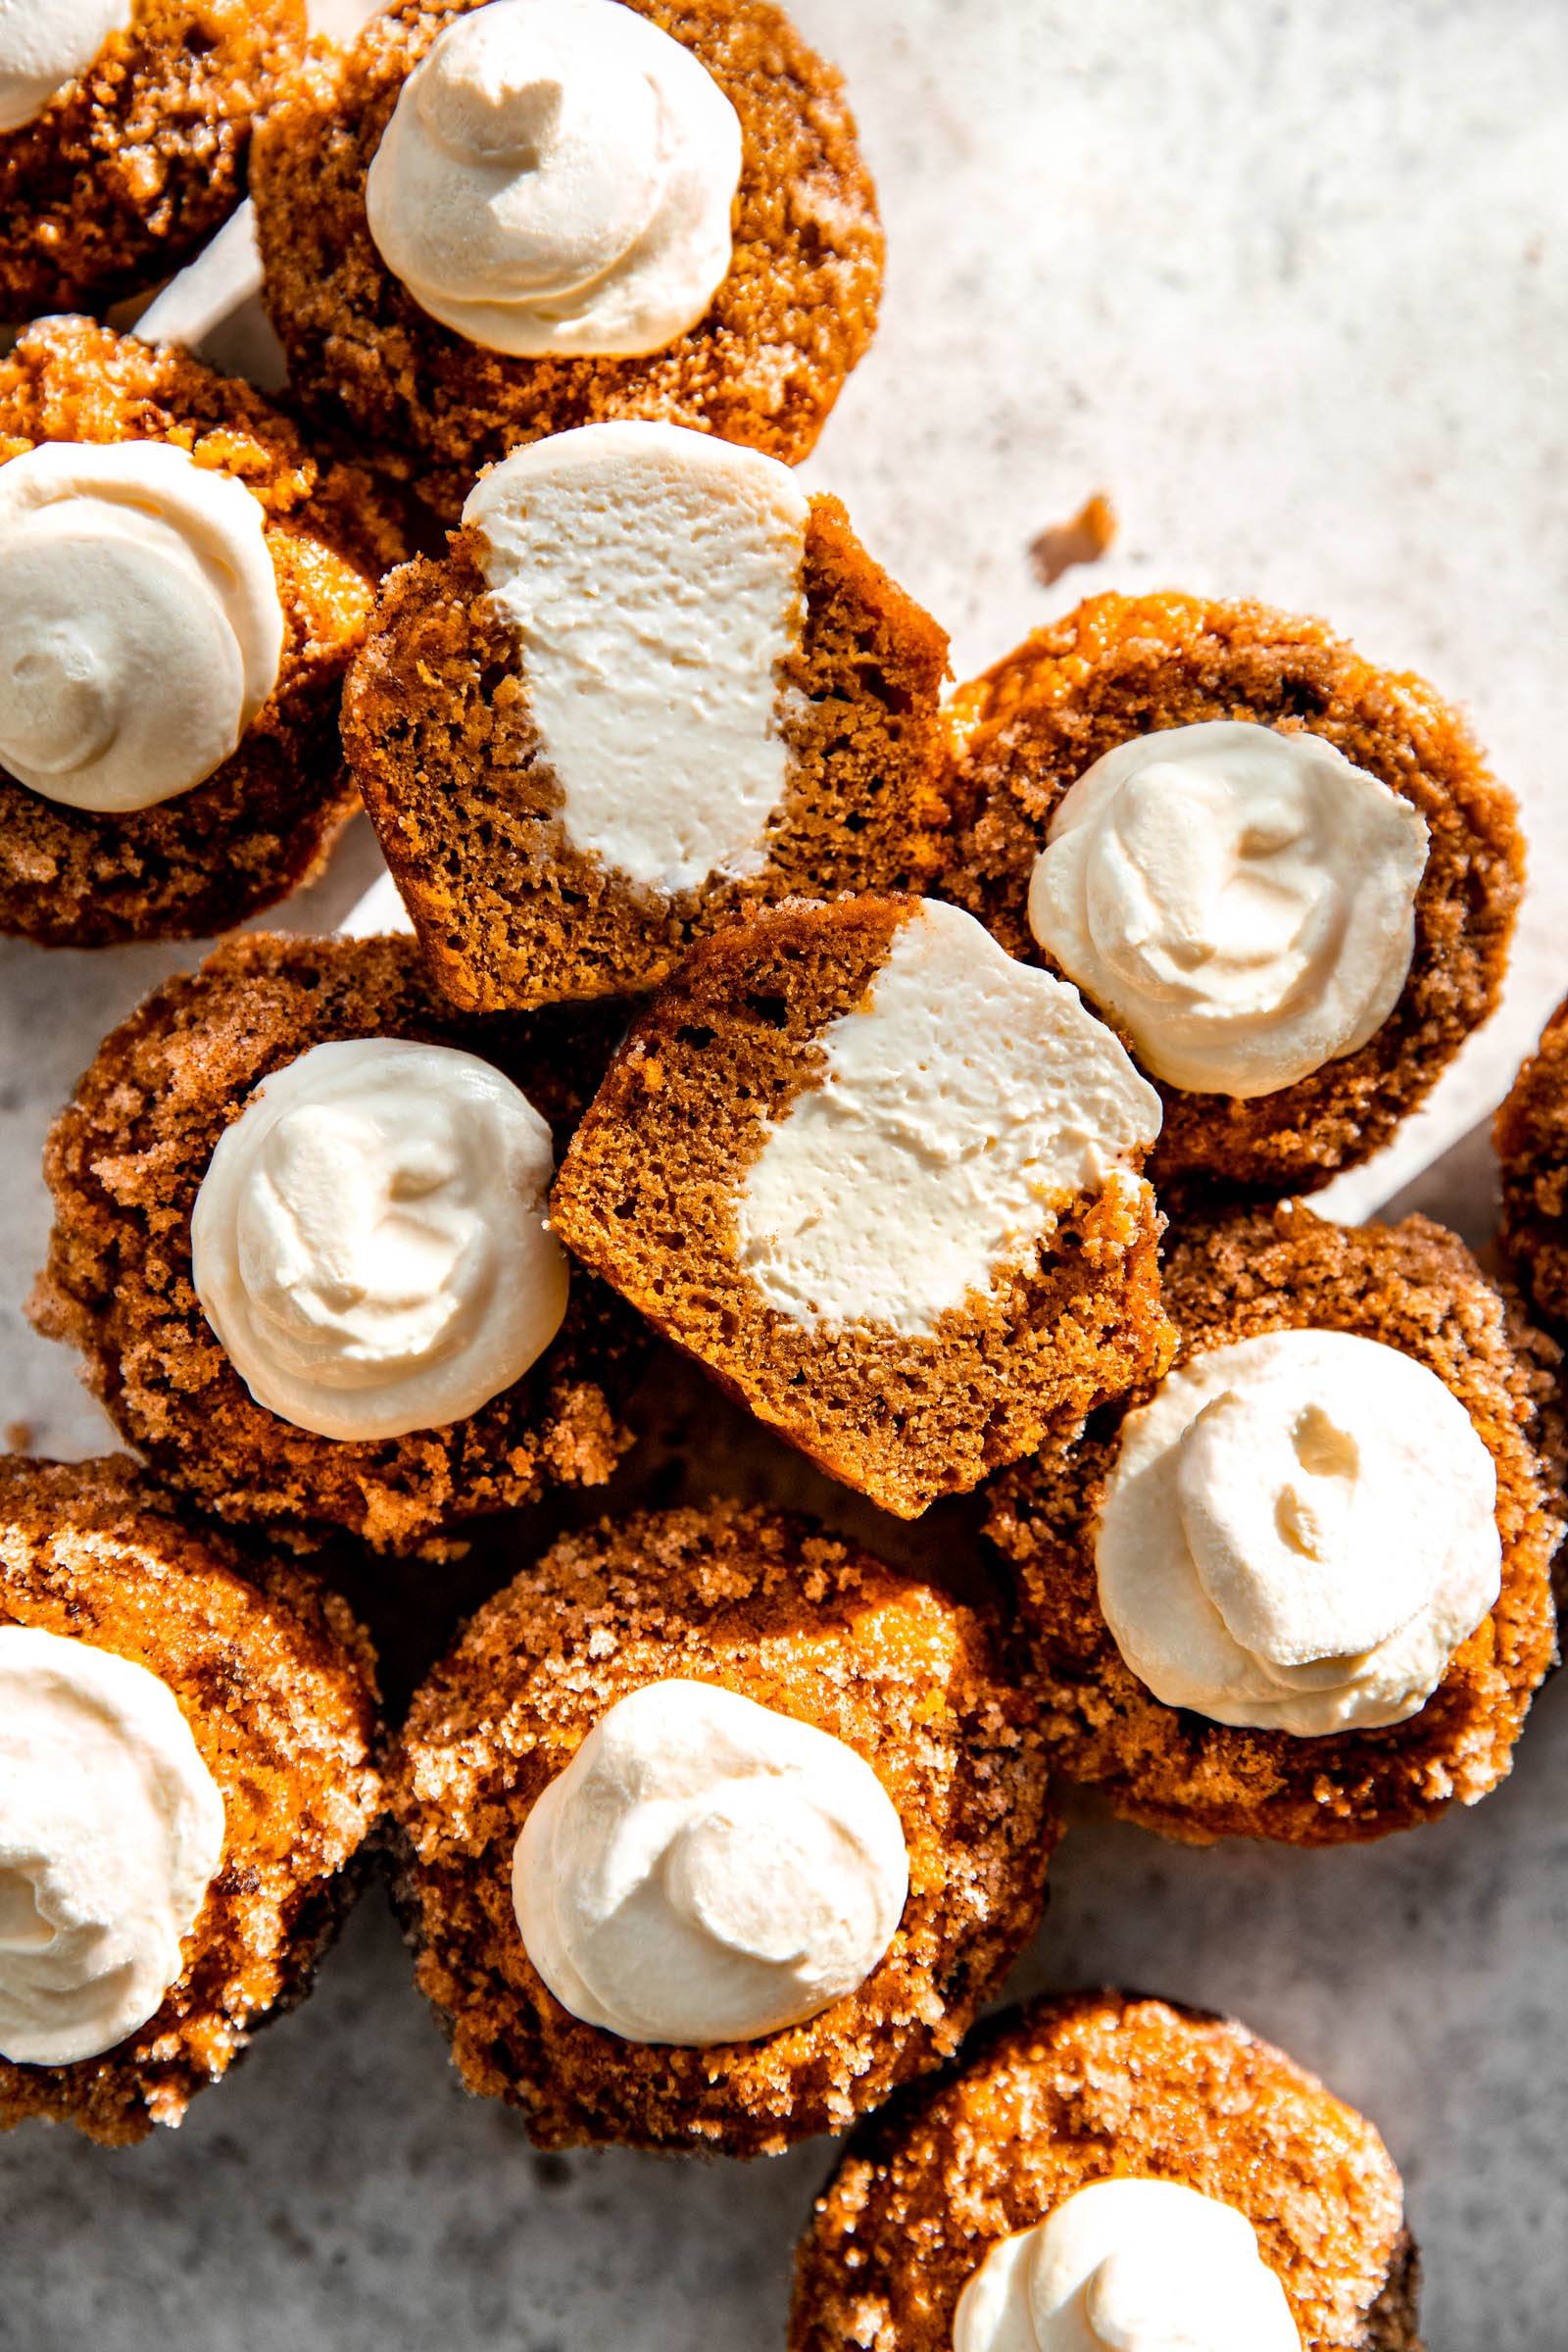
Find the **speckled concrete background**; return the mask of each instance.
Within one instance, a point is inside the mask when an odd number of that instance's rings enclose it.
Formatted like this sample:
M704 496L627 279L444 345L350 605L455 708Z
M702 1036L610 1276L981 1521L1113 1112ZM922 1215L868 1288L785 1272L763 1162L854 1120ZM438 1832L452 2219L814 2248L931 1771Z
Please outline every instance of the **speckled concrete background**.
M893 254L885 325L809 471L845 495L866 540L951 627L963 675L1092 586L1191 585L1322 611L1385 662L1421 668L1465 702L1526 807L1535 877L1508 1004L1391 1159L1346 1197L1359 1206L1398 1188L1492 1104L1568 975L1563 625L1568 609L1568 176L1562 172L1568 8L1542 0L1108 0L1093 9L1030 0L797 0L801 23L845 68L881 182ZM531 2156L511 2118L460 2095L374 1892L308 2003L173 2134L125 2157L34 2132L0 2151L0 2344L24 2351L205 2352L657 2352L781 2343L790 2247L832 2154L824 2143L766 2167ZM1405 2169L1428 2270L1432 2352L1561 2352L1568 2247L1560 2120L1568 2109L1568 1693L1546 1693L1510 1785L1476 1813L1362 1853L1185 1852L1083 1814L1054 1868L1052 1911L1016 1989L1113 1978L1242 2015L1376 2117ZM0 967L0 1421L28 1423L41 1449L90 1452L104 1437L64 1357L27 1334L20 1310L46 1230L36 1160L47 1119L107 1026L181 956L156 950L92 958L4 950ZM1123 534L1106 562L1041 589L1025 548L1098 489L1112 495ZM497 1555L400 1593L400 1665L507 1568ZM1472 1147L1414 1188L1483 1236L1491 1214L1487 1156ZM335 922L376 866L358 840L291 923ZM750 1447L726 1482L750 1492L825 1494L771 1448ZM947 1520L901 1539L904 1556L956 1540Z

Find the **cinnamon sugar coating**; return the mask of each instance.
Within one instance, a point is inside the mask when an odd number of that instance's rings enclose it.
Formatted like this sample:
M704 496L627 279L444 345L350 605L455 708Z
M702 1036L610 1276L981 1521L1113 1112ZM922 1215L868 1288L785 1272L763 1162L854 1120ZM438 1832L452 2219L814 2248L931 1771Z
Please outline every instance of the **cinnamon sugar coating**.
M575 1137L557 1180L551 1218L562 1239L753 1412L835 1476L901 1517L914 1518L941 1494L969 1491L992 1470L1040 1445L1053 1427L1075 1430L1093 1406L1168 1361L1173 1337L1160 1305L1157 1246L1161 1223L1147 1188L1114 1184L1066 1205L1034 1258L943 1316L932 1334L901 1334L872 1322L803 1324L771 1306L739 1261L736 1201L769 1130L799 1094L820 1081L823 1029L861 1004L914 902L866 897L824 905L790 900L697 946L631 1032Z
M1120 1419L1149 1390L1099 1415L1079 1442L1049 1446L996 1483L987 1531L1015 1568L1035 1653L1049 1750L1064 1775L1100 1787L1117 1812L1189 1842L1237 1834L1310 1845L1371 1839L1435 1817L1455 1801L1474 1803L1505 1777L1534 1693L1556 1659L1551 1565L1562 1529L1544 1452L1556 1349L1514 1315L1455 1236L1421 1216L1392 1226L1340 1227L1289 1203L1190 1224L1176 1235L1165 1263L1165 1298L1183 1338L1177 1361L1259 1333L1298 1327L1348 1331L1398 1348L1434 1372L1465 1407L1495 1464L1503 1582L1495 1607L1454 1655L1439 1688L1417 1713L1398 1725L1301 1739L1279 1731L1231 1728L1162 1704L1126 1667L1100 1608L1093 1552L1094 1520L1116 1453Z
M147 1668L172 1690L224 1802L223 1857L196 1924L182 1942L183 1971L149 2023L103 2055L58 2067L0 2062L0 2131L36 2116L70 2124L105 2145L130 2144L158 2124L177 2126L195 2093L226 2073L258 2027L305 1996L317 1961L353 1895L356 1858L381 1811L374 1652L344 1602L299 1570L238 1549L224 1538L182 1521L152 1479L122 1455L68 1466L9 1455L0 1457L0 1622L80 1639Z
M1235 2207L1254 2226L1263 2259L1281 2278L1306 2352L1422 2352L1415 2314L1419 2265L1402 2221L1402 2183L1375 2129L1292 2060L1236 2023L1108 1990L1036 2001L992 2022L936 2085L906 2096L857 2133L816 2208L798 2254L789 2352L951 2352L953 2317L962 2289L995 2241L1036 2226L1082 2187L1117 2176L1170 2180Z
M1159 1085L1166 1118L1149 1172L1158 1190L1229 1188L1272 1195L1312 1190L1379 1149L1423 1099L1467 1037L1495 1006L1525 872L1515 799L1489 771L1461 716L1419 678L1376 669L1318 621L1281 614L1257 604L1163 595L1096 597L1034 636L955 697L949 708L955 860L939 891L977 915L1014 956L1049 963L1027 925L1028 883L1054 812L1071 784L1115 745L1162 728L1238 719L1317 735L1416 806L1430 829L1430 852L1416 902L1414 958L1397 1005L1365 1046L1286 1088L1245 1101Z
M1542 1316L1557 1329L1568 1323L1568 1004L1567 1000L1550 1015L1534 1055L1526 1060L1495 1117L1494 1139L1502 1170L1502 1242L1524 1290Z
M650 356L519 359L482 349L430 318L384 265L368 229L366 176L405 82L445 24L483 0L398 0L342 55L317 56L284 80L257 134L252 177L271 318L288 351L295 389L322 410L346 415L391 466L409 468L436 511L453 516L480 469L527 441L586 423L632 416L700 428L796 464L809 452L845 379L871 341L881 285L883 241L872 188L837 74L813 54L770 0L624 0L694 53L737 111L745 143L731 267L703 320Z
M798 1520L763 1510L720 1505L639 1516L565 1539L480 1610L416 1694L388 1776L406 1861L402 1901L421 1987L441 2014L466 2086L521 2107L532 2139L545 2148L603 2142L756 2156L848 2122L952 2052L1038 1921L1047 1857L1058 1835L1026 1704L983 1614ZM512 1851L530 1809L605 1710L635 1689L671 1676L712 1683L843 1740L870 1765L901 1816L908 1845L910 1892L894 1943L859 1988L806 2023L758 2039L704 2050L633 2043L571 2017L549 1991L525 1955L511 1903Z
M766 865L742 879L719 877L673 896L636 885L570 842L559 814L564 794L540 748L515 633L488 601L478 530L458 534L446 561L414 563L385 585L371 635L351 670L344 711L345 741L356 775L432 969L453 1002L475 1010L646 989L666 975L689 945L752 906L800 892L917 891L937 870L944 807L936 789L941 751L938 694L947 663L947 634L866 555L838 500L811 500L801 587L807 612L800 641L781 667L779 728L789 752L788 795L768 825Z
M214 233L240 201L252 122L273 79L301 52L306 34L304 0L137 0L130 25L111 35L99 59L32 122L0 134L0 319L22 319L104 303L152 285L176 270Z
M39 1329L81 1349L85 1376L122 1431L172 1485L223 1519L261 1524L286 1543L315 1543L339 1527L387 1551L429 1549L458 1519L532 1501L549 1486L603 1484L629 1440L615 1412L636 1361L637 1335L608 1291L576 1269L563 1331L525 1376L463 1421L380 1441L334 1440L298 1428L255 1402L208 1323L191 1283L190 1211L218 1140L264 1077L324 1040L389 1036L461 1047L497 1064L551 1122L558 1153L615 1036L613 1016L560 1013L463 1023L433 998L408 940L317 940L250 935L225 943L196 974L172 978L108 1038L50 1135L45 1163L56 1210L48 1261L29 1309Z
M184 450L197 464L234 475L260 502L287 632L277 685L231 757L193 790L143 810L114 813L68 808L31 791L0 768L0 929L53 945L92 947L144 939L201 936L230 928L313 878L359 799L342 755L339 715L344 671L368 623L379 577L406 552L402 529L384 496L360 467L313 456L295 425L246 385L216 374L175 346L151 346L76 318L35 324L0 364L0 465L45 442L159 441Z

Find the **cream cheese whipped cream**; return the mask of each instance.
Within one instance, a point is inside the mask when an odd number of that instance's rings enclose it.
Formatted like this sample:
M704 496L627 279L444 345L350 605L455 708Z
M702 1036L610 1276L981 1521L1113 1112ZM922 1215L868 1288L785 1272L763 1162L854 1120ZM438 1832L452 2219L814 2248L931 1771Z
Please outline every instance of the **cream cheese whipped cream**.
M32 1628L0 1627L0 2056L19 2065L67 2065L107 2052L149 2021L182 1972L181 1943L196 1922L221 1859L224 1832L223 1801L171 1690L143 1666L85 1642Z
M387 266L427 314L476 345L515 357L647 354L667 346L704 317L732 261L731 216L742 165L742 127L731 104L692 51L619 0L494 0L448 24L407 81L368 171L366 199L369 232Z
M0 133L15 131L36 121L66 89L94 65L113 34L129 26L134 13L133 0L0 0Z
M318 1044L263 1081L219 1143L198 1192L191 1224L193 1282L209 1322L256 1401L295 1425L333 1439L375 1440L459 1421L519 1379L556 1337L566 1310L568 1262L545 1223L554 1164L551 1130L527 1098L489 1062L455 1049L386 1038Z
M901 925L863 1003L833 1021L819 1038L822 1077L770 1124L736 1203L740 1263L771 1305L801 1323L870 1321L908 1335L931 1333L942 1316L1031 1256L1064 1204L1110 1182L1140 1184L1123 1163L1158 1137L1161 1105L1109 1030L1083 1007L1075 989L1009 956L971 916L943 903L921 902Z
M1069 2196L1038 2226L996 2242L962 2291L954 2320L953 2352L1299 2352L1301 2340L1281 2281L1262 2260L1253 2227L1239 2210L1189 2187L1160 2180L1120 2177L1092 2183Z
M1311 1329L1279 1331L1213 1348L1168 1374L1150 1403L1127 1416L1095 1533L1101 1608L1128 1667L1160 1700L1223 1723L1310 1737L1399 1722L1417 1711L1437 1687L1453 1653L1495 1604L1501 1584L1494 1462L1464 1408L1435 1373L1400 1351L1357 1335Z
M1246 1099L1281 1090L1364 1045L1392 1012L1407 978L1414 948L1414 907L1429 846L1426 821L1405 799L1317 736L1245 722L1219 721L1153 732L1115 747L1075 781L1058 806L1032 875L1027 913L1035 939L1129 1037L1143 1065L1171 1086Z
M684 1678L648 1685L610 1707L533 1807L514 1847L512 1896L524 1950L554 1995L573 2016L630 2041L699 2047L758 2038L809 2019L861 1984L883 1957L897 1930L909 1886L906 1843L898 1812L868 1765L839 1739L733 1692Z
M236 479L197 465L180 449L153 441L112 445L46 443L0 466L0 764L25 786L61 806L122 814L166 802L199 785L230 757L277 682L284 645L284 620L260 503Z
M766 823L787 793L789 754L779 721L779 665L798 641L805 612L801 582L809 503L789 469L777 461L697 432L656 423L624 422L581 427L521 448L478 482L463 514L484 537L483 572L493 600L516 637L541 753L562 792L561 821L569 841L632 882L667 894L759 870L766 860Z

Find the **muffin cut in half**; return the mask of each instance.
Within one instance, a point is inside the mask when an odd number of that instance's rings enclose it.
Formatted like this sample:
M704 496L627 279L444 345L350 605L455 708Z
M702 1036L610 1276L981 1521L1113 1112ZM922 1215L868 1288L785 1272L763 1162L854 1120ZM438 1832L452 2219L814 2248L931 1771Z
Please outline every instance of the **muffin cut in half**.
M756 2156L848 2122L952 2052L1035 1925L1055 1826L1026 1707L987 1616L796 1519L716 1505L637 1517L565 1539L480 1610L416 1695L389 1777L404 1864L400 1898L422 1988L443 2018L466 2087L518 2105L538 2145L617 2144Z
M959 691L950 706L953 859L941 892L984 920L1008 952L1062 971L1119 1033L1164 1098L1164 1129L1150 1171L1157 1188L1283 1194L1313 1189L1383 1146L1497 1001L1523 880L1524 853L1513 797L1489 771L1461 716L1419 678L1377 669L1320 624L1250 604L1169 595L1094 597Z
M1561 1530L1542 1434L1556 1350L1513 1316L1454 1235L1419 1216L1396 1226L1341 1227L1289 1203L1184 1226L1167 1251L1164 1298L1183 1338L1170 1375L1007 1473L995 1488L987 1530L1017 1570L1053 1760L1067 1777L1098 1786L1117 1811L1179 1839L1250 1835L1313 1845L1378 1838L1482 1797L1505 1776L1533 1695L1556 1657L1551 1565Z
M1502 1178L1502 1242L1512 1268L1534 1307L1555 1332L1568 1325L1568 1004L1567 1001L1550 1015L1534 1054L1527 1059L1495 1116L1494 1136Z
M307 31L304 0L12 0L0 19L0 320L18 320L103 304L148 287L176 270L239 203L253 119L276 75L302 52Z
M917 890L940 862L939 691L946 664L946 634L865 555L837 499L807 496L777 461L668 425L599 424L534 444L503 462L473 491L445 560L416 562L385 584L374 629L350 674L344 737L364 797L436 979L456 1004L481 1010L644 989L665 976L688 945L753 904L801 893Z
M549 1486L603 1483L629 1439L615 1417L638 1348L631 1318L591 1275L569 1272L542 1220L552 1163L612 1047L613 1021L579 1011L464 1024L432 998L409 940L316 940L250 935L222 946L196 974L172 979L107 1040L52 1132L45 1162L57 1218L32 1311L39 1328L81 1348L87 1377L121 1429L171 1483L208 1510L304 1544L342 1527L382 1550L428 1550L461 1518L530 1501Z
M381 1808L374 1655L344 1602L295 1568L268 1561L179 1518L153 1481L123 1456L68 1466L9 1455L0 1459L0 1856L9 1930L0 1947L0 2130L34 2117L68 2123L106 2145L139 2141L156 2124L178 2125L194 2093L226 2073L257 2028L299 2000L356 1887L356 1861ZM39 1932L21 1933L24 1903Z
M406 550L392 511L359 468L314 458L295 426L246 386L216 374L173 346L152 347L80 318L35 324L0 364L0 928L53 945L87 947L223 931L314 876L358 800L339 738L343 675L368 621L379 577Z
M1158 1100L1071 989L1007 957L971 918L934 902L864 898L824 905L791 901L698 946L632 1032L572 1142L553 1194L552 1223L564 1242L757 1414L844 1482L902 1517L915 1517L939 1495L966 1489L1166 1363L1174 1339L1159 1303L1158 1213L1138 1168L1158 1128Z
M317 50L282 85L258 133L252 176L270 313L289 355L291 381L321 412L342 416L450 517L481 469L522 443L590 422L637 416L691 426L794 463L805 457L874 329L884 252L874 194L838 77L765 0L450 0L436 8L406 0L379 13L347 51Z
M798 2254L790 2352L1015 2352L1061 2343L1222 2342L1255 2352L1422 2352L1417 2317L1419 2263L1403 2219L1402 2182L1375 2128L1289 2058L1233 2022L1107 1990L1039 2000L989 2023L943 2079L899 2100L856 2133L817 2207Z

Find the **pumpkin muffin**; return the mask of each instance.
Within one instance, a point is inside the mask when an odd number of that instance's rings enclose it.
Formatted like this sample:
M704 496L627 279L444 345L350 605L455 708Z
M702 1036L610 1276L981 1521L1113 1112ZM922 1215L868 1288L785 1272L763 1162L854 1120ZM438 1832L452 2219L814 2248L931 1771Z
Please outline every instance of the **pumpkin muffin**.
M817 2206L798 2256L790 2352L989 2352L1042 2342L1138 2342L1227 2343L1266 2352L1418 2352L1418 2256L1403 2223L1402 2183L1375 2128L1291 2060L1237 2023L1108 1990L1041 2000L992 2021L939 2083L906 2096L857 2132Z
M240 200L252 121L276 75L302 52L306 32L304 0L13 0L0 26L0 321L99 306L150 286L172 272L222 223Z
M368 622L379 577L406 550L390 510L358 467L317 460L292 424L246 386L217 375L174 347L150 347L80 318L35 324L0 364L0 928L49 944L87 947L223 931L313 877L358 800L338 732L343 675Z
M401 1897L421 1986L443 2019L465 2085L519 2107L539 2146L610 2143L757 2156L848 2122L952 2052L1038 1920L1047 1858L1057 1835L1026 1708L984 1615L793 1518L717 1504L635 1518L565 1539L480 1610L416 1696L391 1771L392 1807L406 1864Z
M590 1275L568 1272L542 1220L551 1164L611 1048L613 1021L575 1012L464 1024L433 1000L408 940L317 940L251 935L224 944L196 974L173 978L108 1038L53 1130L45 1158L57 1218L31 1312L40 1329L82 1349L86 1378L123 1433L169 1481L205 1509L301 1544L342 1527L382 1550L431 1550L456 1520L530 1501L549 1486L603 1483L628 1440L615 1415L637 1350L630 1321Z
M694 950L622 1046L563 1164L551 1211L563 1241L756 1414L838 1478L901 1517L915 1518L939 1495L963 1491L1168 1362L1174 1337L1160 1307L1155 1201L1137 1170L1158 1128L1158 1103L1111 1036L1061 983L1012 960L965 914L931 901L862 898L822 905L794 900L717 934Z
M1568 1232L1563 1219L1568 1197L1568 1004L1559 1004L1544 1027L1535 1054L1526 1060L1495 1117L1494 1136L1502 1176L1502 1239L1511 1266L1538 1312L1555 1330L1568 1324Z
M36 2117L70 2124L105 2145L139 2141L156 2125L178 2126L194 2093L225 2074L260 2026L300 2000L355 1888L357 1860L380 1811L374 1653L344 1602L294 1568L263 1559L180 1519L150 1478L123 1456L68 1466L6 1455L0 1462L0 1742L8 1799L0 1838L9 1932L0 1950L0 2130Z
M520 444L592 421L638 416L687 425L796 463L807 455L874 327L882 274L883 233L840 80L766 0L501 0L486 6L401 2L378 15L349 51L318 51L283 82L257 136L252 179L270 308L300 395L352 426L415 478L437 511L454 516L477 472Z
M1171 1374L1009 1472L993 1491L988 1531L1014 1566L1032 1638L1050 1753L1063 1774L1101 1788L1116 1811L1179 1839L1250 1835L1311 1845L1374 1838L1480 1799L1505 1776L1533 1695L1555 1660L1551 1564L1561 1530L1543 1449L1556 1349L1519 1322L1454 1235L1423 1218L1345 1229L1288 1203L1184 1227L1167 1255L1164 1296L1183 1340Z
M1461 716L1419 678L1376 669L1322 624L1249 604L1170 595L1094 597L958 692L950 707L955 857L943 892L982 918L1010 953L1063 971L1121 1035L1164 1098L1164 1129L1151 1171L1157 1188L1310 1191L1384 1145L1496 1003L1523 880L1524 853L1512 795L1491 775Z
M345 739L359 783L434 974L453 1001L474 1010L644 989L665 976L688 945L751 906L796 893L917 889L940 862L940 695L947 636L865 554L837 499L807 496L777 461L671 426L632 423L589 426L517 452L479 483L445 561L415 563L389 580L345 696Z

